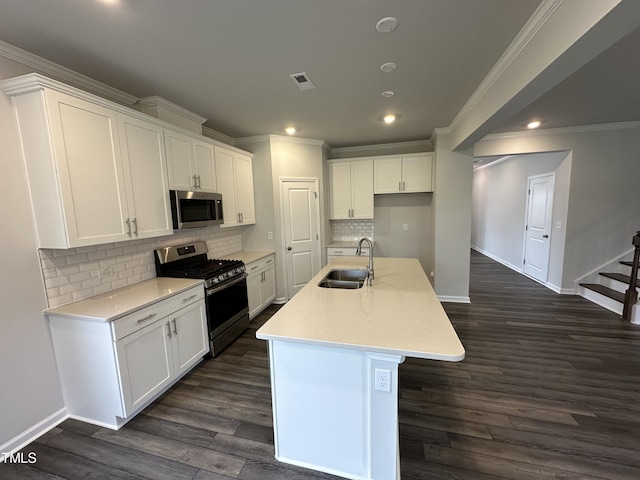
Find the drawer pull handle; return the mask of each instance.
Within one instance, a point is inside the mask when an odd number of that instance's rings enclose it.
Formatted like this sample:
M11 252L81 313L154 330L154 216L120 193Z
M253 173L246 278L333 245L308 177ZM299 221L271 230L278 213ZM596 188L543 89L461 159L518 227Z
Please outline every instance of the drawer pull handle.
M192 299L197 297L197 294L194 294L186 298L183 298L183 302L187 302L191 300Z
M257 265L252 267L251 266L251 271L252 271L258 268L260 266Z
M177 329L176 321L175 317L172 321L174 326L174 331L173 331L176 336L178 334Z
M147 316L137 320L137 324L140 324L155 317L158 314L153 313L148 315Z
M268 264L273 262L272 258L271 260L270 258L269 261L268 259L266 263Z
M168 320L166 324L167 330L167 334L169 338L172 338L170 324Z
M334 254L341 254L344 252L342 251L334 251Z

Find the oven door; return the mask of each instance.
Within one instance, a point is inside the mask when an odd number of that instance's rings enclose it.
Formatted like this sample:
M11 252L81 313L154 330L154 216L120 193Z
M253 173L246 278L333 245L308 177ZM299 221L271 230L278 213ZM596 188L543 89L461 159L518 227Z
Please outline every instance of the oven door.
M206 304L210 335L213 338L221 334L244 316L248 314L248 303L246 279L246 273L224 285L217 287L212 287L206 290Z

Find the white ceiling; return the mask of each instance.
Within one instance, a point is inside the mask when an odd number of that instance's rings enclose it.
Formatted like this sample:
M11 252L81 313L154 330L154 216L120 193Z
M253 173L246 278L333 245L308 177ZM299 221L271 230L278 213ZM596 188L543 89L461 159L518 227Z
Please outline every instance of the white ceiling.
M301 137L325 140L334 147L428 139L434 128L448 126L535 10L542 0L264 0L111 0L113 4L98 0L0 0L0 36L1 40L139 97L158 95L209 119L206 125L233 138L280 133L290 124L297 126ZM640 114L640 62L636 62L640 32L634 32L544 96L498 130L519 130L530 115L542 116L548 127L637 120ZM305 92L299 91L288 75L305 71L318 88ZM400 21L396 31L384 35L374 30L377 20L392 15ZM399 114L398 121L389 127L379 120L388 112ZM389 61L398 63L397 71L383 74L378 66ZM382 98L381 91L390 89L397 93L391 99Z

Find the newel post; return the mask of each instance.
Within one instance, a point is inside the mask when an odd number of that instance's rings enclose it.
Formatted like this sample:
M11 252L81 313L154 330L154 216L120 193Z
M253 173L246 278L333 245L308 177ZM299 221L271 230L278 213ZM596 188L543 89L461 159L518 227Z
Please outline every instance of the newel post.
M636 289L638 271L640 260L640 231L637 231L635 236L633 237L632 242L635 248L634 257L632 265L631 278L629 288L626 292L622 316L623 319L628 320L630 319L632 307L637 303L638 297Z

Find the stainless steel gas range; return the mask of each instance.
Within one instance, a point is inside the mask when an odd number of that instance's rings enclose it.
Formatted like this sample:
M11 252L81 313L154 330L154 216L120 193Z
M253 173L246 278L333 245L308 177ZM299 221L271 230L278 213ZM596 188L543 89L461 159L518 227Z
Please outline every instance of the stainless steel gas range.
M205 283L207 317L211 352L212 357L218 354L248 328L249 322L245 266L241 260L217 260L208 258L208 248L205 241L199 241L189 244L163 248L155 251L155 260L157 276L203 279Z

